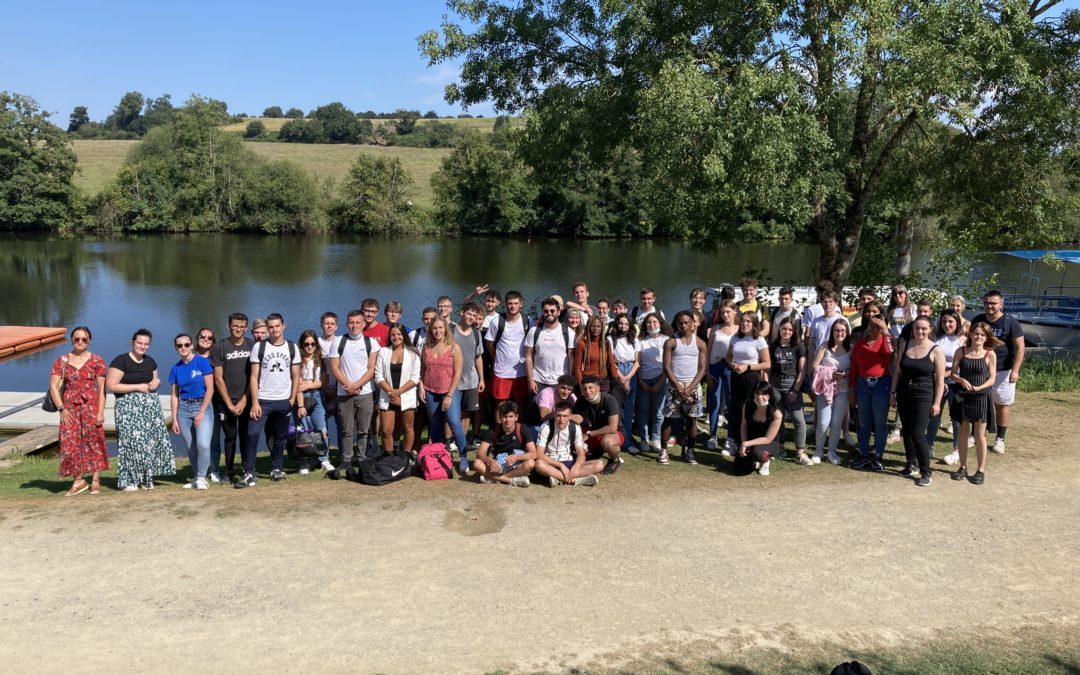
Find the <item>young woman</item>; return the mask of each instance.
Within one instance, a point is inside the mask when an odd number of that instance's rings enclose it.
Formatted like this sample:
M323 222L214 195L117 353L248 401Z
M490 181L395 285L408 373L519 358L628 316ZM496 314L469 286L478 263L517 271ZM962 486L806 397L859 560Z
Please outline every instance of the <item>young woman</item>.
M379 392L378 403L383 447L386 452L392 452L395 433L403 435L402 450L413 453L415 441L415 412L418 405L417 387L421 379L421 359L419 351L411 344L401 324L393 322L389 329L389 345L380 350L376 364L374 379Z
M906 287L902 285L892 287L890 298L886 312L885 320L889 327L889 332L894 339L898 339L905 326L913 320L916 314L916 308L909 296Z
M208 358L195 354L195 346L190 334L180 333L174 339L174 346L181 359L170 368L168 380L170 387L170 403L172 420L171 431L182 437L193 473L193 479L182 487L203 490L208 489L207 474L209 470L211 433L213 428L213 416L212 403L214 386L213 369Z
M858 414L858 429L859 459L853 464L853 468L883 471L882 462L888 436L888 417L891 386L891 367L894 349L888 327L883 317L884 311L880 301L872 300L864 305L862 313L862 325L864 329L852 347L850 386L854 386L855 400L849 400L853 406L857 400ZM874 437L874 449L869 448L871 432Z
M849 394L849 371L851 367L851 342L850 327L845 318L835 320L830 330L828 341L817 350L811 366L814 376L812 388L816 396L817 410L815 442L815 453L811 461L818 465L824 456L825 440L828 435L828 460L836 466L842 462L836 453L836 449L842 435Z
M574 342L582 338L585 333L585 327L583 323L582 312L576 309L570 309L567 313L567 317L566 322L571 331L571 336Z
M707 401L709 417L709 438L706 445L707 449L714 450L717 446L716 434L724 414L735 416L732 411L731 368L727 360L728 351L731 339L738 331L737 310L732 300L723 300L716 313L717 321L709 330L707 341L708 356L707 391ZM730 432L723 448L733 454L737 448L733 447Z
M327 413L323 392L329 379L329 373L324 367L324 354L317 334L312 330L304 330L299 339L300 363L300 378L295 405L300 429L309 432L318 432L323 437L323 452L318 458L319 463L324 471L332 471L334 467L329 460ZM308 457L302 461L299 471L302 476L310 473L312 462Z
M962 318L954 309L945 309L939 318L934 333L934 341L945 357L945 368L947 373L952 370L955 353L967 342L962 327ZM954 381L950 377L946 377L944 393L938 413L931 417L927 430L927 436L932 458L934 445L941 423L942 415L947 407L950 412L952 431L952 451L941 460L947 465L956 464L959 460L958 447L960 416L952 416L952 410Z
M957 350L950 373L956 389L957 406L961 421L958 443L958 450L960 467L952 475L953 480L961 480L967 477L972 484L982 485L985 479L987 452L987 441L986 436L988 424L992 419L994 410L990 394L996 373L996 355L994 348L1003 344L993 334L988 324L980 322L971 326L968 335L968 345ZM969 477L967 468L968 450L967 438L973 431L977 460L977 471Z
M151 490L155 476L176 474L175 460L157 394L160 384L156 362L147 353L153 337L149 330L139 329L133 334L130 351L118 356L110 363L106 379L107 388L114 394L118 451L118 487L124 492L134 492L141 488Z
M677 313L674 318L677 334L665 342L663 357L664 371L668 381L667 403L664 411L667 418L681 422L683 438L683 460L690 464L698 464L693 451L697 435L696 419L705 415L698 385L704 378L707 368L707 354L705 342L695 335L697 324L691 312L685 310ZM669 463L666 448L661 450L659 460L661 464Z
M745 407L759 381L766 378L772 366L767 341L759 335L760 326L756 314L751 311L742 314L739 320L739 330L731 339L726 359L732 374L732 410L735 414L735 419L729 421L728 432L735 448L741 447L741 439L742 417ZM722 455L731 456L730 450L726 444Z
M609 343L604 339L604 326L602 320L595 315L589 319L584 334L577 340L574 355L573 373L578 382L582 382L585 375L595 375L601 379L601 391L613 393L621 407L625 400L625 393L620 387L618 391L611 391L611 378L619 373L612 353L609 347Z
M637 327L626 314L620 314L615 317L608 335L609 348L615 363L616 369L611 380L610 389L614 392L621 390L624 398L621 413L622 426L625 431L625 450L631 454L636 454L640 451L632 439L633 417L638 389L638 380L637 376L640 366L640 355L641 343L637 339Z
M222 448L221 444L222 434L222 420L213 403L210 417L213 425L211 433L209 469L210 483L217 483L221 481L219 468ZM194 350L195 354L205 358L213 363L211 352L216 340L214 333L210 328L204 327L198 330Z
M931 417L939 413L944 387L945 359L941 351L930 338L932 323L928 317L917 317L912 323L912 337L906 342L906 348L894 364L891 403L896 407L901 423L906 457L906 464L901 476L915 478L917 486L929 486L932 482L932 470L930 466L930 451L926 436L926 430Z
M771 459L779 450L778 438L783 421L783 414L780 407L775 404L774 391L771 385L766 381L760 381L754 387L750 399L744 402L741 417L740 439L742 439L738 451L739 458L752 458L755 468L761 476L769 476Z
M461 396L458 386L462 373L464 360L460 348L449 332L446 321L437 316L428 326L427 335L421 357L421 376L429 422L429 440L433 443L442 443L444 439L443 424L448 424L461 455L459 459L459 472L463 475L468 471L467 446L462 426L460 410Z
M791 417L795 430L796 460L800 465L811 465L812 461L806 454L806 426L801 388L805 377L806 349L800 342L793 317L788 316L781 319L777 328L778 337L770 346L770 358L772 366L770 380L774 383L779 399L778 408L785 417ZM782 445L783 425L780 426L781 441L778 445L778 450Z
M100 494L100 472L109 468L104 429L106 365L102 357L88 350L92 337L89 328L80 325L70 332L71 351L53 362L50 374L49 395L60 416L59 434L60 452L60 477L73 477L73 482L65 496L74 496L89 489L91 494ZM84 475L91 473L91 481L88 485Z
M671 334L671 330L656 313L647 315L642 324L644 334L639 351L640 367L638 374L638 389L636 405L636 421L642 446L647 446L659 453L661 449L661 429L664 418L663 412L667 392L663 364L664 345Z

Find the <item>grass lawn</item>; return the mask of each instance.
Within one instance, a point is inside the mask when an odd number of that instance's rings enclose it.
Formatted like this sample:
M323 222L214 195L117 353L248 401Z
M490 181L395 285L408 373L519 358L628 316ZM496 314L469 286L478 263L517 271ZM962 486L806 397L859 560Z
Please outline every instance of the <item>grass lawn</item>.
M413 178L417 190L413 202L424 208L431 208L433 200L430 178L438 169L443 158L449 154L450 149L440 149L332 144L251 143L247 146L261 156L274 160L288 159L295 162L310 172L319 182L329 177L339 182L343 180L358 155L363 154L387 157L398 157ZM130 150L138 141L92 140L74 140L73 146L79 161L79 172L76 176L76 185L86 193L92 195L100 191L116 173Z

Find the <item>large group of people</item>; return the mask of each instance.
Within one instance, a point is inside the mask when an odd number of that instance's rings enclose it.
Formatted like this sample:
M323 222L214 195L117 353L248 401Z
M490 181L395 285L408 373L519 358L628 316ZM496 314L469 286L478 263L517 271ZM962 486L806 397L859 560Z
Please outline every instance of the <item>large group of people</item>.
M860 289L856 305L846 318L837 292L827 280L817 284L815 301L797 309L792 287L781 288L772 308L758 296L758 281L747 277L736 300L734 288L691 290L688 305L668 322L652 288L641 289L636 307L621 299L591 301L587 283L574 284L571 301L554 293L540 302L537 319L527 317L522 294L478 287L458 304L445 295L421 312L421 325L407 329L401 304L368 298L346 314L342 335L335 312L322 313L318 329L304 327L295 342L286 338L286 320L278 312L254 320L239 312L227 316L228 334L220 339L207 327L172 338L177 357L164 381L150 350L153 334L143 327L133 333L129 350L108 362L90 351L91 330L83 325L71 330L71 350L52 364L49 393L60 414L61 475L74 479L67 494L100 493L100 472L109 468L103 425L106 393L114 394L120 491L153 490L155 478L177 472L170 432L188 449L192 477L183 487L203 491L217 482L247 489L257 484L256 456L263 438L270 453L270 481L286 479L286 449L301 442L314 449L288 466L302 474L320 470L330 479L356 479L360 463L397 450L415 455L423 444L441 444L458 458L457 471L485 483L591 486L619 470L625 455L649 456L666 466L677 449L682 462L697 464L700 450L713 451L717 470L769 476L772 460L788 457L797 466L846 463L837 450L843 442L851 468L883 472L892 410L906 456L900 474L922 487L932 484L935 441L947 410L953 446L939 461L956 467L950 478L980 485L986 480L988 451L1002 452L1025 347L1020 323L1003 312L1002 294L992 290L982 296L984 312L967 321L964 298L953 297L936 318L929 298L914 303L903 286L893 287L885 304L871 287ZM158 394L167 383L172 425L167 428ZM785 453L785 422L791 422L794 453ZM812 454L807 444L809 424L814 430Z

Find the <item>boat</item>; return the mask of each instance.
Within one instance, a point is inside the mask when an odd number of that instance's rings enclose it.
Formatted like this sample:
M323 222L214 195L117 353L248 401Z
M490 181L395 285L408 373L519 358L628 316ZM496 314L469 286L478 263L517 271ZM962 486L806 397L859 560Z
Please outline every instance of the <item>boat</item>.
M1080 264L1080 250L1019 250L1000 253L1029 261L1029 271L1015 289L1002 288L1004 296L1004 311L1018 320L1023 326L1026 344L1052 351L1080 352L1080 286L1064 286L1064 272L1058 285L1041 288L1040 278L1035 275L1035 263L1061 261L1067 264Z

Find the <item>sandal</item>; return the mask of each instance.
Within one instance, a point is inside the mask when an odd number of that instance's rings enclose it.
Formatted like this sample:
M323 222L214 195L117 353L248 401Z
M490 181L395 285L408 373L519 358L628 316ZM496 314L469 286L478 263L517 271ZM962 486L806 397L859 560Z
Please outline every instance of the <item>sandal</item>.
M82 480L80 487L80 483L73 483L72 487L65 493L65 496L69 497L77 495L91 488L85 480Z
M90 489L90 495L97 495L101 494L100 483L99 481L92 481Z

